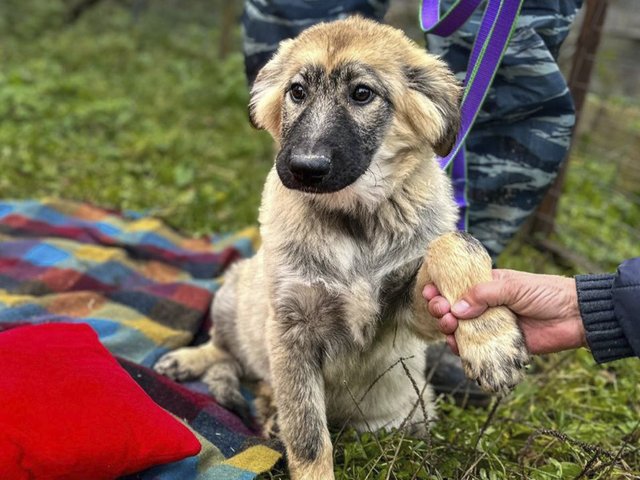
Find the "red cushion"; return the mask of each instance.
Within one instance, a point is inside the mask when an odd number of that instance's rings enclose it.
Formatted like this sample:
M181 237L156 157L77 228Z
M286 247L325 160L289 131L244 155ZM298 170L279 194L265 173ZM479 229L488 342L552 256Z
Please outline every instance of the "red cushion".
M0 478L14 480L32 478L41 479L110 479L160 464L174 461L199 453L200 444L191 431L156 404L135 382L100 343L94 331L85 324L46 324L16 328L0 334Z

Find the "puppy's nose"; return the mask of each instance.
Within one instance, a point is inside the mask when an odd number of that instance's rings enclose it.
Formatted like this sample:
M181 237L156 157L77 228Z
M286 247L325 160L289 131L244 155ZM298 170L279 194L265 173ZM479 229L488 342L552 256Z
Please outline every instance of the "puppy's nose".
M331 166L331 162L330 158L324 155L292 154L289 167L291 172L297 180L303 183L310 184L319 182L329 173Z

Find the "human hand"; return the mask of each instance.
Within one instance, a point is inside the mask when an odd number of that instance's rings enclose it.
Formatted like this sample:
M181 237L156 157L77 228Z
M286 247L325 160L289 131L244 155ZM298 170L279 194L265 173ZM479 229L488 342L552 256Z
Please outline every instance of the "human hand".
M533 354L551 353L586 346L585 332L578 305L575 279L560 276L535 274L503 269L496 269L491 272L494 280L476 285L451 307L446 299L440 295L435 284L427 284L423 290L423 296L428 302L428 309L432 316L439 319L439 328L447 337L447 342L454 353L459 354L454 335L460 321L476 318L488 308L501 305L508 307L517 315L519 325L523 332L528 349Z

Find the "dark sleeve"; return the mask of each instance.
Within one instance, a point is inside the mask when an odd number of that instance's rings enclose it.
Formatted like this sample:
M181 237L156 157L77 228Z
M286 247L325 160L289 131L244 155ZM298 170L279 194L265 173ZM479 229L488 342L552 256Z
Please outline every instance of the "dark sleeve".
M634 258L626 261L620 265L616 274L588 275L580 275L576 277L576 283L579 307L585 328L587 342L596 361L601 363L632 356L640 356L640 258Z

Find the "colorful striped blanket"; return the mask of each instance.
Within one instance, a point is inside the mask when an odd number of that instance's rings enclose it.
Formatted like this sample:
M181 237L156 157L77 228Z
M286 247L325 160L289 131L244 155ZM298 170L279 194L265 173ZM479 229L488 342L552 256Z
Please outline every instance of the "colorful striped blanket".
M185 422L195 433L203 447L198 456L168 465L159 466L128 478L179 480L199 479L248 480L271 468L281 456L278 445L260 438L234 415L218 405L198 383L178 384L158 375L149 368L164 353L174 348L205 340L209 326L208 313L212 297L219 286L225 270L233 261L252 254L258 236L255 228L228 236L194 239L179 235L158 220L150 217L125 215L74 202L55 200L38 201L0 201L0 330L20 325L62 321L88 323L98 334L102 342L120 361L122 365L156 402Z

